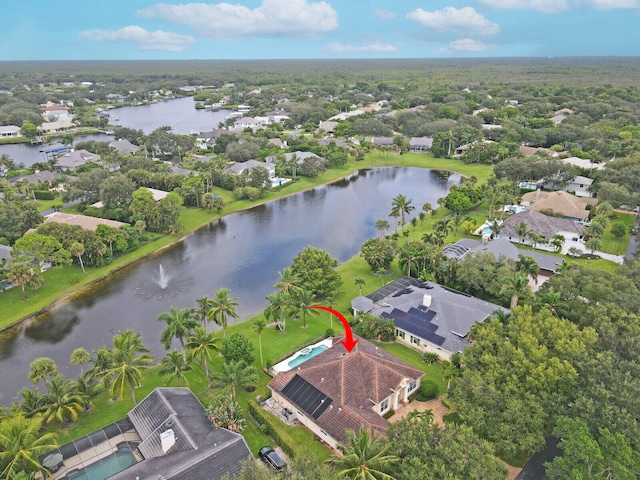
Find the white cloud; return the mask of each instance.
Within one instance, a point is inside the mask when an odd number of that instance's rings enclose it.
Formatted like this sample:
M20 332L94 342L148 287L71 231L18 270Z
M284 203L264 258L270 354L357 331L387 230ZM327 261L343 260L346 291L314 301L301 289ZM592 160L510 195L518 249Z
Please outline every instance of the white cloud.
M328 48L331 53L338 54L368 52L378 53L393 52L397 50L395 46L387 44L377 40L373 40L361 46L356 46L344 44L337 42L333 42L328 45Z
M396 14L393 12L381 9L375 9L374 12L376 17L383 19L392 19L396 17Z
M557 13L565 11L570 8L569 1L567 0L480 0L481 3L502 10L532 10L547 13Z
M419 8L407 14L407 18L416 21L426 28L441 31L463 32L469 35L493 35L500 32L500 27L495 23L489 21L482 15L477 12L471 7L464 7L460 9L453 7L446 7L441 10L431 11L426 11Z
M116 30L102 30L98 29L82 32L78 36L90 41L101 42L124 42L137 44L141 50L158 50L175 52L184 50L191 44L195 42L195 38L190 35L185 35L158 30L151 32L139 26L132 25Z
M263 0L261 5L253 10L240 4L219 3L215 4L195 3L176 5L161 3L137 11L139 16L149 18L159 17L170 21L189 25L202 35L207 37L227 39L255 35L273 35L299 37L313 36L331 31L338 27L338 15L331 5L324 1L312 2L305 0Z
M486 44L472 39L467 38L453 41L449 43L449 47L452 51L459 52L476 52L481 51L494 50L496 47L493 45Z
M629 9L640 8L640 0L587 0L586 4L591 6L596 9L601 10L624 9Z

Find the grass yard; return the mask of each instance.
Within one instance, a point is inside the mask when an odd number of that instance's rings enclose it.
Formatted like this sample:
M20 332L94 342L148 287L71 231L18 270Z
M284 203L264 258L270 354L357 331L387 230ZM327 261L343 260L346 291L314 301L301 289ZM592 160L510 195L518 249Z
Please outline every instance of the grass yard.
M615 213L615 217L611 219L607 228L602 238L602 246L601 251L611 254L618 255L625 255L630 238L630 229L633 225L636 219L635 215L618 213ZM611 227L617 223L624 223L626 234L619 238L615 237L611 232Z

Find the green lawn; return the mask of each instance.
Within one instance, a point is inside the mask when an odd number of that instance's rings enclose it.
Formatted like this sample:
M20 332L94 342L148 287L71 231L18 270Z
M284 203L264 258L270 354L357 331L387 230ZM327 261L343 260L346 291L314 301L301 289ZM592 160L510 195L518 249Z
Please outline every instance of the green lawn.
M602 246L601 251L611 254L618 255L625 255L630 238L630 228L634 223L636 218L635 215L627 214L615 213L615 217L609 220L609 224L602 238ZM626 230L626 234L620 238L616 238L611 232L611 227L615 224L621 222L625 225Z

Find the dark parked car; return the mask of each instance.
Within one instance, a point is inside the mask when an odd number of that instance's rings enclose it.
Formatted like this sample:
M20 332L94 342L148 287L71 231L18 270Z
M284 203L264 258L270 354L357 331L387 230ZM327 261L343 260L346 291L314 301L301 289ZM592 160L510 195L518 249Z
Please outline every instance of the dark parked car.
M273 448L269 446L263 446L259 451L259 458L272 468L278 471L282 470L286 467L286 463L283 460Z

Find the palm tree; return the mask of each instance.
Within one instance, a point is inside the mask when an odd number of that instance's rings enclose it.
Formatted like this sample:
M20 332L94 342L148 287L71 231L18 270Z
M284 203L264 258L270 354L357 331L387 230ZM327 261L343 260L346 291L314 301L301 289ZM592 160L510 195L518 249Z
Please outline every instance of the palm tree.
M528 279L517 272L513 277L509 277L505 279L502 289L502 293L505 293L511 296L510 307L512 310L516 307L520 298L526 298L530 297L532 292L528 284Z
M231 386L231 393L234 400L236 399L236 387L247 388L255 387L258 384L259 376L257 369L252 365L247 365L242 361L232 361L223 365L222 371L213 373L212 378L215 384L222 387L227 386Z
M9 417L4 418L0 423L0 465L5 467L0 473L0 478L14 478L21 472L30 473L39 472L48 473L40 463L37 457L58 447L56 435L50 432L45 433L41 431L43 420L37 417L27 418L21 412Z
M281 292L287 294L292 295L300 291L301 287L298 285L299 279L293 272L292 268L288 267L283 270L282 272L278 272L279 277L279 281L272 288L279 288Z
M112 352L104 346L97 351L93 350L93 355L90 361L93 365L87 372L87 379L91 381L100 379L105 388L109 388L109 379L103 375L112 367Z
M12 284L21 286L22 294L22 300L23 302L27 300L25 293L25 285L30 281L33 276L33 268L27 262L16 260L12 260L8 265L6 273L7 278Z
M129 387L133 405L136 405L134 390L140 384L143 371L147 369L153 362L153 358L147 349L142 345L140 334L131 330L126 330L115 335L113 339L113 347L111 350L111 363L112 367L105 371L103 375L110 387L111 398L123 399L125 387Z
M85 249L83 244L79 242L75 242L70 245L68 249L72 256L76 256L78 258L82 271L86 274L82 258L82 256L85 252Z
M456 378L460 378L462 376L462 372L460 368L453 362L445 361L443 364L443 377L447 382L447 395L450 388L451 381Z
M206 296L196 299L198 306L192 309L192 313L195 318L200 321L203 327L204 327L209 320L208 313L211 309L212 305L212 299Z
M539 292L536 296L535 300L534 305L536 309L547 308L552 314L556 315L558 306L562 304L562 297L561 292L554 290L552 286L548 291L544 292Z
M226 288L222 288L216 292L216 298L212 302L212 307L209 312L209 316L215 323L223 328L223 338L226 338L227 318L230 317L235 319L239 318L234 308L239 305L236 297L229 297L230 289Z
M315 294L308 290L302 290L296 295L294 300L299 309L302 310L303 318L303 324L302 328L306 328L306 316L307 312L313 315L318 315L318 310L309 308L318 304L314 302Z
M546 241L546 237L542 235L531 232L528 235L529 239L531 239L532 243L532 248L535 250L538 244L547 242Z
M61 375L58 375L54 378L47 381L48 386L47 390L48 392L44 397L42 407L42 412L43 418L46 423L57 420L64 424L68 424L77 420L79 412L83 411L83 401L77 389L77 384L69 380L65 381Z
M511 313L509 312L505 312L504 310L498 309L492 313L492 318L496 318L498 321L504 325L506 325L510 322L511 318Z
M356 284L359 288L359 295L362 296L362 288L366 283L366 281L362 278L358 276L355 280L355 286Z
M431 203L427 203L429 202L422 204L422 210L428 215L430 211L434 210L433 209Z
M46 379L50 377L54 377L58 375L58 368L54 360L48 357L39 357L31 362L29 370L29 378L34 386L41 380L45 380L45 388L48 389Z
M396 212L400 214L402 227L404 227L405 223L405 214L408 214L416 208L411 205L412 200L408 199L402 194L398 194L395 198L392 199L392 214Z
M516 269L527 277L530 276L533 280L537 282L539 270L539 266L535 259L532 257L519 254L518 259L516 263Z
M186 347L190 358L199 357L200 359L201 367L204 369L207 380L207 387L210 387L210 378L208 365L208 361L211 361L211 350L220 351L217 338L214 332L207 332L205 328L200 326L196 326L193 333L187 339Z
M265 318L269 319L273 316L276 323L282 334L286 332L286 318L292 303L291 296L282 292L276 292L266 297L270 302L264 312ZM280 322L281 318L285 321L281 324Z
M384 233L390 228L389 222L387 220L383 219L378 219L375 223L375 227L380 233L381 237L384 237Z
M166 376L165 385L167 385L176 378L178 382L178 387L180 387L183 379L187 385L189 380L186 377L184 372L190 371L191 367L186 361L184 353L178 351L174 349L163 358L160 365L159 374L163 376Z
M443 233L445 237L449 234L453 232L453 228L450 223L451 223L451 219L442 219L437 222L434 226L434 230L438 233Z
M609 217L613 214L614 210L614 209L610 202L606 201L601 201L594 207L593 211L594 215L604 215L605 217Z
M263 332L267 325L267 322L262 318L258 318L254 323L253 325L254 329L258 335L259 337L259 349L260 353L261 367L264 363L263 358L262 344L261 337Z
M519 243L521 244L524 240L531 232L528 227L528 225L524 222L520 222L519 224L515 226L515 232L519 239Z
M31 389L25 388L20 393L21 399L19 403L19 408L22 414L29 418L33 417L39 414L41 411L44 399L44 395L36 388Z
M591 251L592 256L596 250L600 250L602 246L602 242L600 238L595 236L592 237L586 240L585 245Z
M174 338L178 339L184 352L185 346L185 339L198 324L197 320L193 317L191 308L183 308L179 309L171 306L171 311L160 314L157 320L166 322L167 326L161 333L161 340L166 350L168 350Z
M555 234L552 239L550 243L554 246L556 253L560 253L564 244L566 239L563 235L559 234Z
M334 455L326 462L338 469L339 474L349 479L376 480L396 480L387 473L399 460L397 456L387 454L388 446L380 436L369 430L362 424L358 434L351 430L347 430L348 445L338 445L338 449L343 456Z
M81 375L84 375L83 366L89 363L90 359L90 354L84 347L80 347L73 350L70 357L70 363L75 365L79 365L81 369Z

